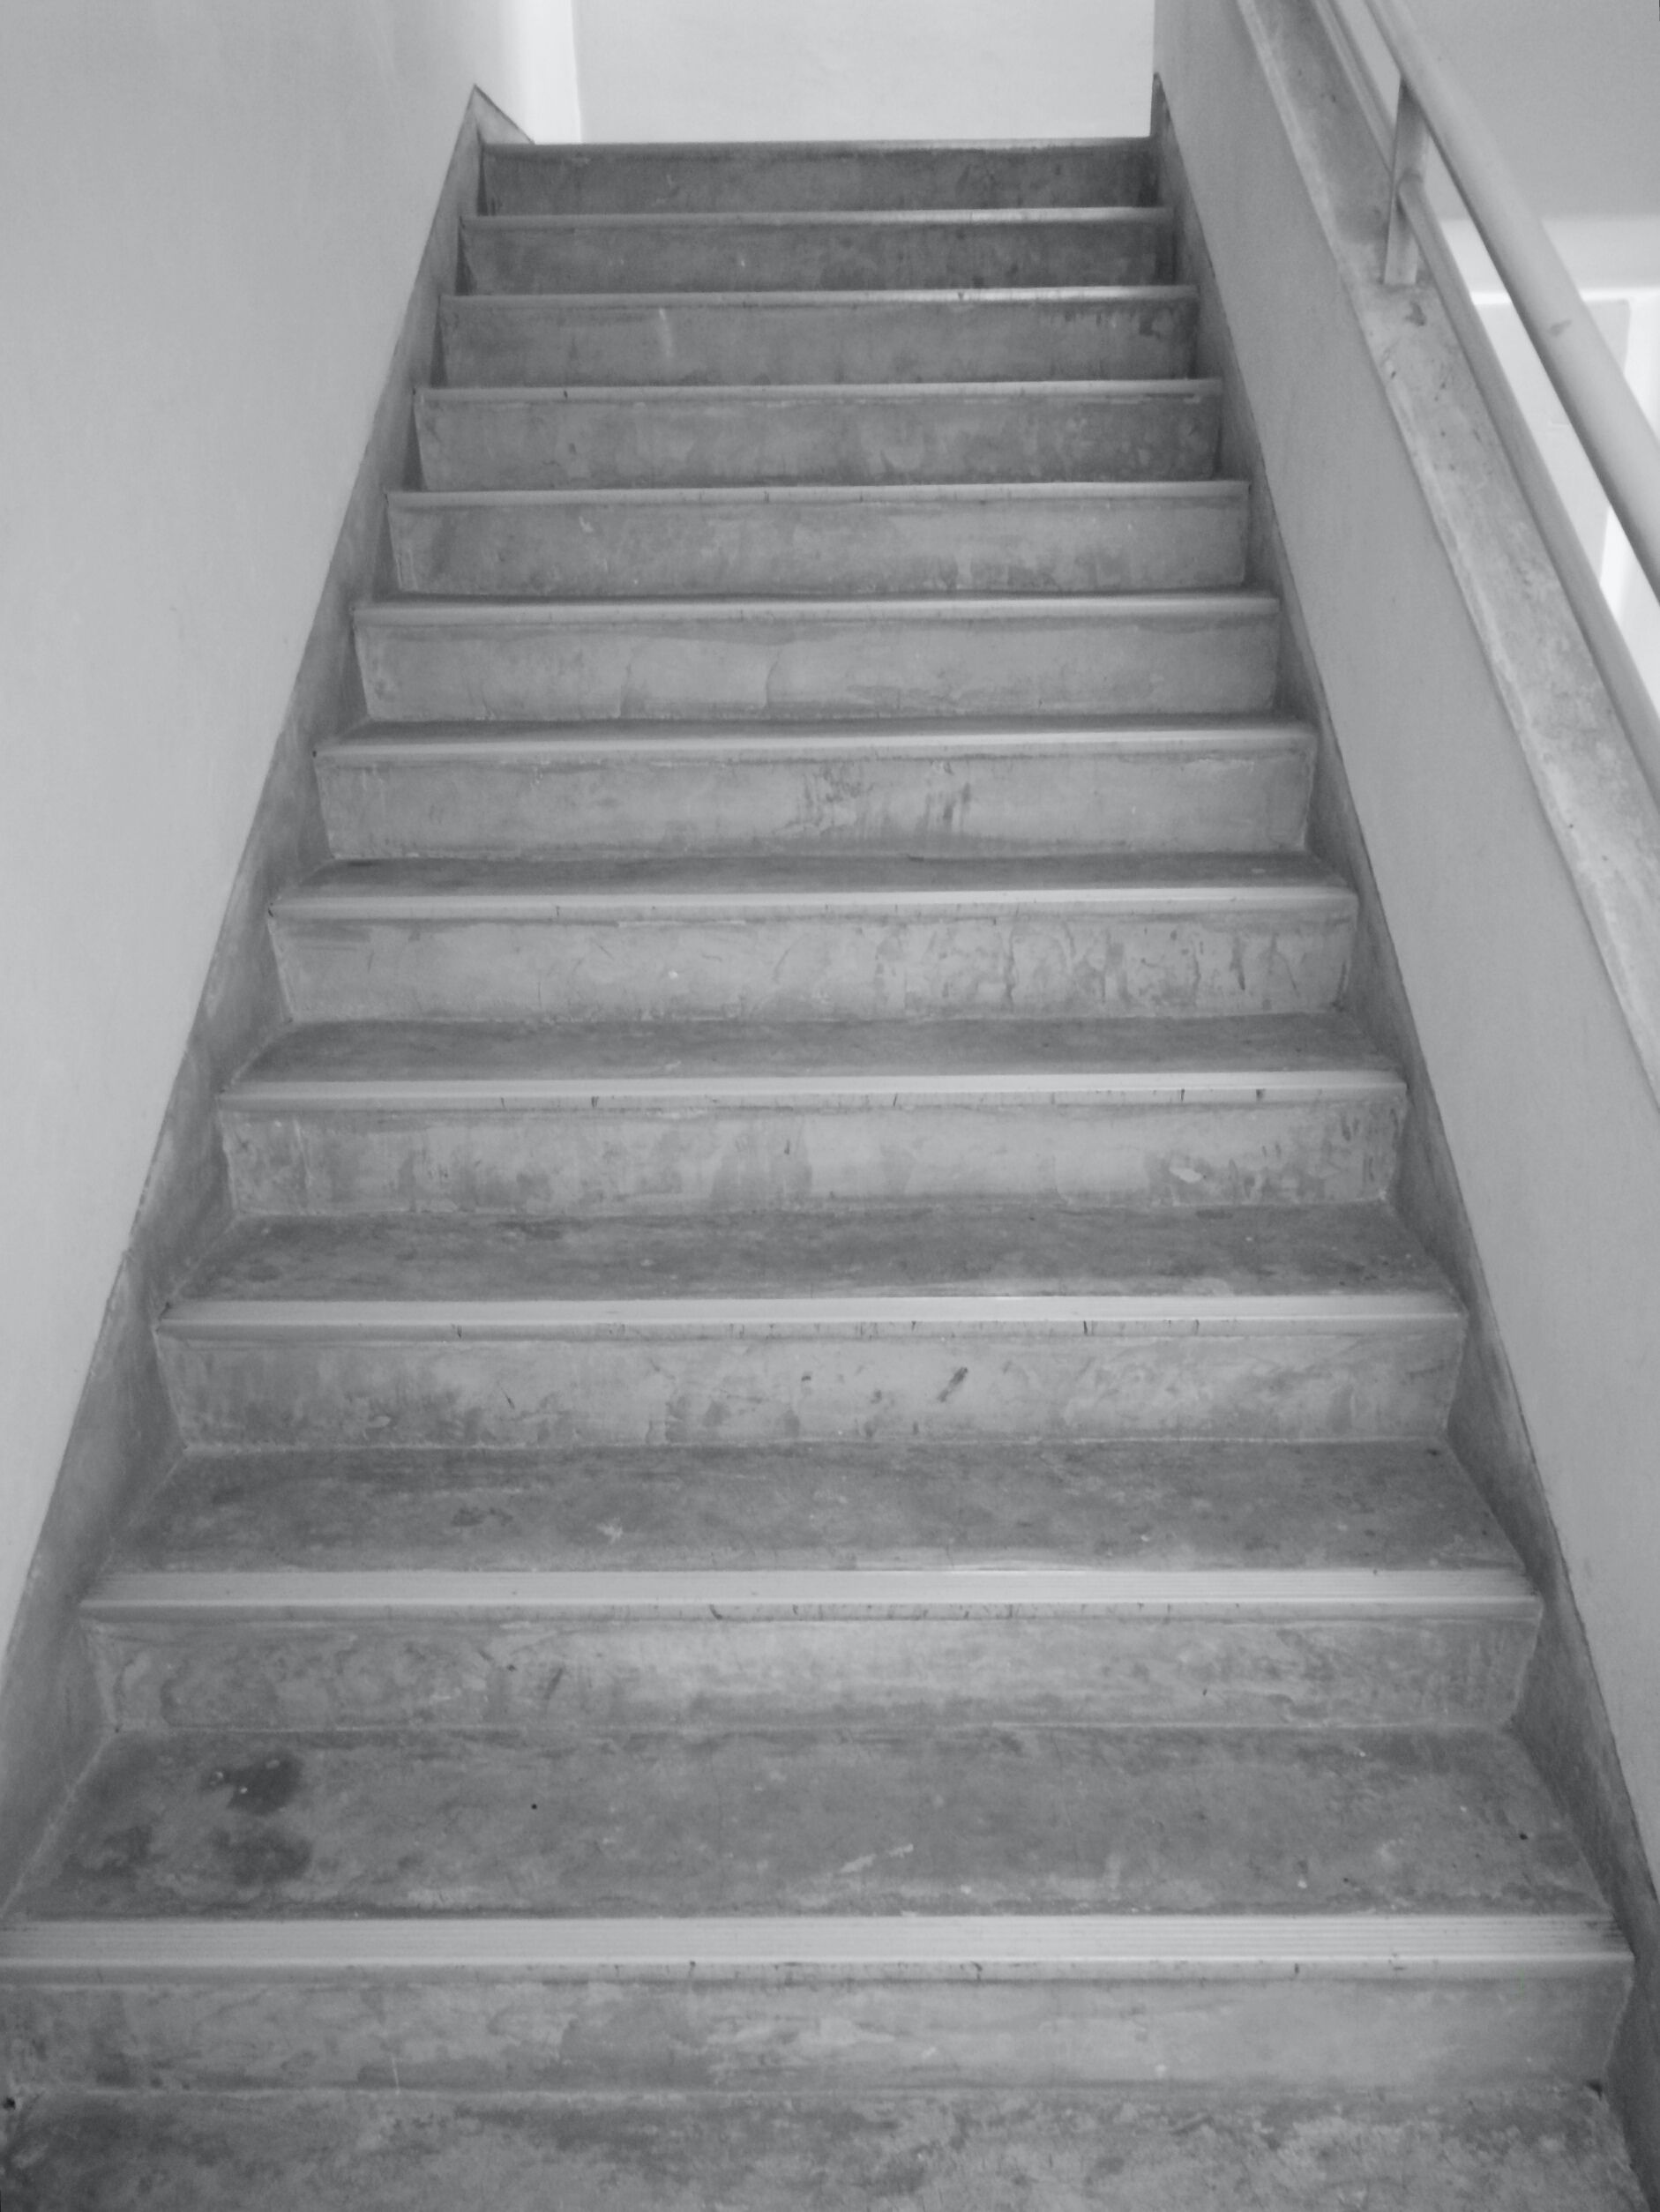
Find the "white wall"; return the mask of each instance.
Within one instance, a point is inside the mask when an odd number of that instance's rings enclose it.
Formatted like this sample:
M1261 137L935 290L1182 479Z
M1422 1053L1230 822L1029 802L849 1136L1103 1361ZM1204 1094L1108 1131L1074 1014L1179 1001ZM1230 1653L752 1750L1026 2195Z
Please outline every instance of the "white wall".
M574 0L585 123L590 138L1000 138L1140 134L1147 131L1152 85L1152 0Z
M0 13L0 1646L3 1649L187 1034L467 96L475 80L533 132L577 132L570 18L547 0L5 0Z

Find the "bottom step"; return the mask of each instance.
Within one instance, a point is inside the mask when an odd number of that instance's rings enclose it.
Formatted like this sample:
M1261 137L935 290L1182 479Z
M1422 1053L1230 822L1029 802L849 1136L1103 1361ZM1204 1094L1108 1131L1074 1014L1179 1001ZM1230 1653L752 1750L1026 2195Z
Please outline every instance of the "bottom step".
M1568 1915L1037 1915L613 1920L490 1918L34 1923L0 1935L6 2063L14 2081L148 2088L498 2086L568 2089L827 2088L861 2091L986 2083L1013 2089L1179 2081L1437 2092L1527 2081L1583 2081L1603 2072L1628 1991L1630 1956L1605 1918Z
M1379 2100L1286 2098L1195 2109L1192 2098L964 2094L821 2100L793 2096L463 2097L366 2093L217 2096L56 2095L26 2106L0 2158L0 2194L9 2212L303 2212L349 2204L355 2212L446 2212L486 2204L495 2212L543 2212L555 2204L593 2212L864 2212L874 2204L944 2206L976 2212L1032 2204L1045 2212L1234 2212L1244 2205L1305 2212L1360 2205L1382 2212L1641 2212L1641 2200L1607 2108L1591 2090L1524 2090L1403 2109Z

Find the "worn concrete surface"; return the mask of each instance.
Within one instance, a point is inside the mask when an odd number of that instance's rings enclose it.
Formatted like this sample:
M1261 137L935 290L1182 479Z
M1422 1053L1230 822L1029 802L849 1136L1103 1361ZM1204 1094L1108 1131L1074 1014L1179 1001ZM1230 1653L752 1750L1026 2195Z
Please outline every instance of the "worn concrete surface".
M1167 286L1033 293L853 294L822 300L811 294L622 298L495 295L452 296L440 309L440 333L445 381L460 385L834 384L1179 377L1189 373L1197 302L1179 288Z
M1266 720L1127 727L1097 723L834 726L579 726L482 730L473 725L363 723L318 754L318 778L333 851L340 859L490 856L498 858L597 851L724 854L901 849L911 855L1259 851L1297 849L1302 841L1312 760L1307 731L1295 723Z
M348 1212L541 1213L780 1207L887 1197L1030 1195L1153 1206L1367 1201L1390 1193L1406 1095L1338 1019L1308 1024L910 1024L790 1030L708 1024L586 1031L376 1023L292 1028L224 1097L221 1121L238 1210L253 1214ZM1236 1053L1226 1033L1245 1031Z
M354 627L368 711L375 720L648 720L672 716L755 718L1001 714L1234 714L1264 712L1274 703L1280 610L1267 595L1241 594L654 602L376 602L355 611Z
M343 1618L328 1589L265 1581L240 1610L234 1588L198 1608L185 1583L146 1618L92 1616L88 1630L108 1714L116 1728L510 1727L557 1730L869 1724L904 1714L938 1725L964 1724L994 1709L1005 1726L1066 1723L1318 1729L1359 1726L1503 1727L1513 1715L1537 1627L1521 1584L1510 1618L1469 1611L1449 1583L1440 1610L1422 1585L1419 1613L1392 1618L1308 1591L1300 1607L1282 1586L1260 1602L1247 1591L1195 1618L1162 1606L1155 1588L1140 1610L1056 1606L960 1587L930 1601L862 1600L855 1578L841 1575L804 1603L749 1584L751 1613L706 1583L670 1606L635 1584L609 1615L601 1589L542 1608L530 1592L483 1607L457 1603L453 1578L423 1601L419 1578L400 1577L389 1601L370 1598Z
M1189 482L1208 479L1214 469L1221 395L1215 385L1170 374L1152 380L812 385L684 387L675 384L529 389L426 387L415 396L422 483L429 491L629 487L662 489L781 484L842 486Z
M236 1923L225 1931L218 1969L174 1970L159 1962L143 1981L77 1974L13 1985L0 2021L0 2050L19 2084L131 2088L573 2089L593 2091L710 2088L864 2091L961 2087L1009 2090L1192 2084L1208 2096L1245 2083L1303 2096L1330 2088L1436 2098L1469 2089L1542 2089L1602 2078L1625 1998L1626 1970L1617 1950L1579 1967L1540 1969L1525 1946L1512 1961L1330 1973L1315 1954L1271 1974L1002 1977L963 1947L937 1978L766 1971L758 1975L541 1977L518 1968L460 1976L422 1969L422 1922L408 1921L406 1971L273 1973L264 1960L239 1965ZM340 1923L342 1950L363 1923Z
M325 871L275 903L272 922L291 1013L307 1022L445 1016L469 1020L696 1019L830 1020L980 1015L1060 1018L1320 1013L1333 1006L1346 971L1353 930L1353 893L1292 856L1203 863L1178 856L1155 870L1113 862L985 865L849 857L791 871L705 863L679 871L563 863L556 872L415 862Z
M243 1214L422 1212L547 1214L738 1207L771 1209L847 1199L1028 1194L1128 1204L1355 1203L1388 1195L1404 1099L1387 1080L1312 1102L1264 1080L1265 1096L1177 1106L1116 1094L1108 1079L1047 1102L1035 1082L1022 1099L1011 1079L1004 1085L967 1083L946 1101L806 1095L770 1106L729 1094L648 1102L500 1101L480 1081L457 1081L449 1099L375 1103L373 1095L227 1103L222 1123L237 1205Z
M932 1566L1002 1562L1191 1568L1474 1568L1509 1565L1510 1550L1446 1445L991 1444L968 1440L944 1451L915 1446L825 1446L784 1452L697 1446L568 1456L424 1451L186 1456L128 1529L113 1556L116 1566L147 1571L453 1566L460 1549L476 1569Z
M490 1083L504 1104L548 1082L585 1097L652 1100L658 1087L676 1087L692 1099L722 1092L782 1098L863 1095L892 1084L891 1096L946 1097L965 1082L1064 1098L1073 1086L1121 1081L1167 1100L1226 1095L1233 1081L1271 1096L1281 1087L1318 1095L1322 1084L1393 1079L1392 1065L1348 1015L1076 1022L1022 1020L848 1024L609 1022L558 1025L379 1021L288 1026L241 1072L233 1094L251 1105L269 1087L356 1083L391 1086L388 1094L440 1102L453 1081Z
M460 596L564 594L575 597L968 593L1215 590L1245 581L1245 487L1227 484L1103 486L897 489L890 485L699 489L406 494L388 504L399 585L412 594Z
M546 1444L986 1434L1428 1438L1444 1421L1462 1340L1462 1316L1419 1253L1381 1207L1067 1211L1010 1203L952 1210L897 1207L641 1221L472 1222L436 1217L250 1223L224 1243L161 1326L161 1343L182 1428L192 1445Z
M1156 196L1155 166L1148 140L1138 138L1066 143L870 146L824 143L536 146L512 155L488 152L482 191L490 213L652 213L704 209L1017 208L1151 205Z
M1604 2104L1591 2090L1530 2090L1409 2106L1370 2100L1021 2096L988 2093L834 2101L807 2097L446 2098L430 2095L49 2096L31 2098L11 2123L0 2164L0 2190L17 2212L137 2212L165 2203L171 2212L312 2212L318 2203L350 2205L359 2212L445 2212L487 2203L500 2212L544 2212L554 2204L603 2212L868 2212L872 2204L1031 2212L1331 2212L1335 2206L1396 2212L1639 2212L1641 2201Z
M920 213L913 211L744 214L485 217L468 220L462 231L462 280L475 293L554 294L988 288L1144 285L1170 278L1173 241L1168 210L1075 208Z
M289 1220L240 1224L222 1240L183 1289L176 1314L201 1301L353 1301L422 1306L543 1299L568 1303L784 1298L819 1300L943 1297L1192 1297L1204 1301L1409 1294L1444 1299L1443 1279L1382 1206L1147 1211L985 1200L949 1209L901 1205L801 1211L781 1218L730 1211L712 1222L677 1218L343 1222Z
M361 1730L317 1734L123 1733L97 1760L13 1909L26 1919L243 1915L492 1913L594 1916L1054 1912L1593 1913L1601 1901L1563 1819L1517 1747L1492 1731L939 1726L921 1725L630 1734Z

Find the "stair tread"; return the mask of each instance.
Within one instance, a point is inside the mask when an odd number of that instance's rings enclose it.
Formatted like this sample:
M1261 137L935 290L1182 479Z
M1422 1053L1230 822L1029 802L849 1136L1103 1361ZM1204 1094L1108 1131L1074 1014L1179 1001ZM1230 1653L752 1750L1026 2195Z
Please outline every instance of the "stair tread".
M1245 2204L1316 2212L1341 2203L1455 2212L1641 2212L1642 2202L1606 2101L1591 2089L1534 2082L1500 2093L1412 2104L1365 2096L1245 2096L1203 2101L1123 2089L1105 2097L987 2089L854 2097L716 2094L604 2096L378 2091L92 2095L58 2090L26 2100L0 2169L37 2212L132 2212L161 2201L177 2212L313 2212L320 2202L370 2212L441 2212L486 2201L498 2212L538 2212L556 2201L594 2212L774 2212L782 2204L855 2212L894 2196L988 2212L1028 2201L1038 2177L1045 2212L1085 2212L1110 2175L1114 2212L1227 2212Z
M505 630L604 624L732 622L806 626L852 621L894 624L923 619L969 624L989 617L1040 622L1048 617L1200 622L1264 617L1279 609L1274 594L1244 587L1145 594L961 594L951 596L771 597L754 595L679 599L657 596L621 602L602 599L381 600L363 603L354 612L356 624L414 631L445 627Z
M1174 220L1169 207L1108 204L993 208L914 208L617 211L493 213L463 217L462 230L486 235L516 230L546 234L567 228L591 233L613 228L632 234L683 228L700 235L718 235L745 228L767 228L808 234L838 228L873 230L1012 228L1021 229L1118 226L1131 229L1169 230Z
M1303 905L1353 907L1354 893L1315 856L1304 854L1216 855L1120 853L1022 856L803 852L753 855L592 855L331 863L276 900L279 910L300 915L429 902L448 914L471 903L485 912L518 905L530 911L578 902L624 906L674 900L728 908L756 901L786 913L848 904L988 903L1005 908L1028 901L1131 906L1164 900L1180 907L1236 901L1243 906Z
M634 311L668 307L745 307L759 302L767 306L858 309L870 303L882 308L894 304L1094 305L1145 301L1158 305L1198 303L1197 287L1185 282L1159 280L1116 284L871 287L845 289L814 287L774 289L734 285L713 290L687 292L655 288L609 292L548 291L537 292L445 293L440 302L443 310L463 312L482 307L543 314L609 309Z
M1208 1084L1257 1095L1290 1089L1305 1097L1325 1084L1345 1095L1402 1089L1402 1078L1354 1022L1342 1015L1194 1019L1126 1018L1116 1022L1027 1019L797 1023L696 1021L563 1024L411 1021L297 1024L280 1033L223 1094L226 1105L243 1108L312 1091L435 1102L452 1091L505 1100L504 1084L551 1097L567 1094L585 1101L607 1089L680 1095L715 1087L760 1095L772 1087L886 1096L894 1084L914 1095L997 1087L1041 1095L1046 1087L1190 1096Z
M551 1913L563 1916L851 1914L1598 1914L1602 1901L1567 1826L1518 1745L1492 1730L939 1727L933 1725L533 1736L419 1730L123 1734L98 1756L16 1905L25 1919L288 1914Z
M602 505L625 508L739 506L755 509L789 505L811 507L1006 506L1063 502L1072 504L1197 505L1235 509L1248 503L1249 484L1231 479L1208 478L1195 481L1029 480L998 482L781 482L777 484L586 486L572 488L511 487L438 490L411 489L388 495L388 506L395 512L419 512L476 508L567 510Z
M1480 1569L1514 1566L1514 1552L1449 1449L1439 1444L1291 1445L968 1441L940 1445L800 1444L786 1448L696 1446L557 1453L379 1449L188 1453L127 1531L111 1562L116 1572L228 1573L295 1569L679 1571L693 1568L930 1567L1012 1562L1165 1570Z
M362 721L318 748L318 757L346 760L408 752L424 758L452 750L467 758L544 751L554 759L695 755L757 759L882 754L891 750L946 758L957 751L1040 752L1083 749L1177 754L1210 750L1312 749L1316 739L1309 724L1290 719L1248 715L1143 721L1080 717L826 721L739 722L691 720L551 723Z
M1427 1312L1457 1311L1439 1271L1384 1207L1220 1207L1165 1213L991 1199L937 1207L881 1203L777 1214L498 1220L394 1217L273 1219L234 1226L198 1269L170 1313L176 1324L198 1303L294 1301L489 1304L526 1300L565 1304L619 1300L922 1299L1193 1299L1209 1305L1263 1298L1315 1300L1346 1295L1402 1299Z
M926 407L951 398L1027 406L1046 400L1220 398L1224 386L1217 377L1173 375L1149 377L1124 376L1032 377L942 378L774 382L650 383L586 383L574 379L537 384L433 384L415 387L415 401L419 409L485 408L521 409L572 405L679 407L739 403L746 409L833 402L854 407L884 400ZM462 303L523 300L523 295L457 295ZM677 304L701 295L669 295Z

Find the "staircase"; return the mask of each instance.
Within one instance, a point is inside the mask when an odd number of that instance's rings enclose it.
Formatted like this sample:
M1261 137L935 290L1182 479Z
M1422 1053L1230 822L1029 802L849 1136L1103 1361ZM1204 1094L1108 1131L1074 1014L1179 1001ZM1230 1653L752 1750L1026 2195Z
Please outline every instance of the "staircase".
M1442 1436L1464 1335L1458 1304L1390 1208L1405 1089L1342 1007L1356 898L1304 845L1315 736L1278 710L1281 610L1247 574L1248 485L1215 475L1222 390L1192 373L1197 304L1141 143L1051 147L494 149L441 331L445 381L415 396L421 483L390 500L392 592L356 617L365 716L317 759L333 863L277 900L270 922L292 1019L221 1100L238 1220L161 1319L159 1342L187 1451L125 1532L85 1612L113 1725L0 1934L0 2003L19 2092L4 2205L568 2205L606 2211L776 2205L1634 2207L1640 2201L1596 2097L1630 1967L1567 1826L1507 1730L1539 1608Z

